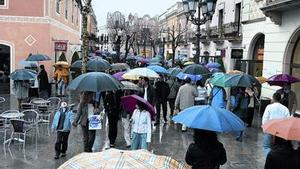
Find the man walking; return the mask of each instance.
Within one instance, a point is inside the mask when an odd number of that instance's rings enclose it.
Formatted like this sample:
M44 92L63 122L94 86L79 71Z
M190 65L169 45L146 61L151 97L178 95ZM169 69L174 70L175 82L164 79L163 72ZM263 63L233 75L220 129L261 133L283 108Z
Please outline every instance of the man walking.
M158 125L160 122L160 116L161 106L162 106L164 122L165 124L167 121L167 98L170 92L169 84L164 81L164 77L161 75L160 74L160 79L155 84L156 108L156 121L155 125Z
M291 89L291 84L289 83L285 83L287 84L284 84L283 88L278 90L277 93L279 93L281 95L281 99L280 103L287 107L289 110L291 115L295 114L295 113L297 109L297 98L295 92L294 93Z
M179 88L179 89L175 102L175 106L177 110L178 108L180 112L181 111L192 106L194 106L194 101L196 96L197 98L198 94L198 93L195 87L191 85L191 80L188 76L185 80L185 84ZM184 125L182 125L182 131L185 132L186 130L186 126Z
M176 80L178 79L174 79L172 78L167 81L167 82L169 86L170 90L170 92L168 98L169 105L170 109L170 117L171 119L174 113L175 107L175 101L177 93L180 87L180 85L178 81Z
M268 105L265 110L262 119L262 124L264 124L270 120L286 118L290 116L290 113L287 107L286 107L280 103L281 99L281 95L278 93L274 93L273 95L272 104ZM272 135L268 134L265 133L263 139L263 149L266 156L267 156L271 149Z
M40 71L38 75L39 87L39 97L45 99L47 99L49 96L49 86L50 88L49 84L47 72L45 70L44 65L40 65Z

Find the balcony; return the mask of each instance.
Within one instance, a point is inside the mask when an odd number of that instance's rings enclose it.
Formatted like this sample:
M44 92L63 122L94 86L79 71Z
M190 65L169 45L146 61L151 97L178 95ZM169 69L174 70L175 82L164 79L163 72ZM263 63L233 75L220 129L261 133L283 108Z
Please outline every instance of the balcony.
M298 0L267 0L266 3L266 5L260 9L263 11L266 16L270 17L270 18L275 24L280 25L281 25L282 21L282 13L286 11L296 9L300 7L300 1Z
M221 30L221 36L225 39L231 42L238 42L242 40L242 28L240 23L236 22L231 22L233 23L224 24Z

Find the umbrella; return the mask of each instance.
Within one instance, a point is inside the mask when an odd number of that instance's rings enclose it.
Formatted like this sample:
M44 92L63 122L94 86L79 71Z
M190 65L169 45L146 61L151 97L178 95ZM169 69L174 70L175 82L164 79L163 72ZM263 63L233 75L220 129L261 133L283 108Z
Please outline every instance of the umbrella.
M81 69L82 67L82 60L78 60L74 62L70 67L72 69Z
M122 76L127 72L125 71L123 72L119 72L112 75L114 77L118 80L120 81L125 80Z
M155 78L159 78L159 75L157 73L150 69L146 68L137 68L130 70L127 72L122 76L124 79L133 80L137 80L141 77Z
M264 124L262 127L265 133L269 133L269 134L283 138L287 140L298 141L300 141L300 118L290 117L291 118L287 118L281 119L271 120Z
M168 69L168 72L170 76L175 77L181 72L181 69L176 67L174 68L172 68Z
M155 110L153 106L147 101L143 98L137 95L128 95L130 96L125 96L121 98L121 104L125 110L131 113L133 113L136 108L137 101L139 101L143 103L146 107L147 110L150 114L153 120L155 116Z
M89 70L98 72L103 71L110 69L111 69L111 65L110 64L107 60L99 58L96 59L90 60L89 60L87 64L87 69Z
M139 56L136 58L136 62L139 62L144 64L148 64L149 62L149 60L143 57Z
M22 68L37 68L38 67L38 63L35 61L26 61L24 60L19 62L19 66Z
M185 61L184 66L194 65L195 63L196 62L189 61L187 62L186 63Z
M58 169L82 169L86 168L91 169L147 169L151 168L168 169L190 169L190 167L184 163L178 161L170 157L165 156L161 156L153 154L145 150L141 150L129 151L114 149L109 149L104 151L95 153L82 153L70 159L60 166Z
M219 68L222 66L220 64L215 62L213 62L206 64L206 67L209 68Z
M270 85L283 86L285 84L289 84L293 83L300 82L300 79L295 77L288 74L279 74L272 76L270 78L269 77L267 81Z
M34 71L29 70L25 69L18 69L16 70L9 75L10 79L15 81L20 80L28 80L35 79L37 75Z
M52 66L58 67L56 66L59 66L60 64L60 66L68 68L69 66L68 62L64 61L59 61L57 62Z
M197 75L187 74L180 72L176 77L180 79L181 80L185 80L188 76L193 82L197 82L197 81L202 79L204 77L201 75Z
M128 90L140 91L141 89L139 86L131 82L127 81L122 81L121 83L125 86L121 89Z
M30 54L26 60L27 61L44 61L51 60L51 58L49 56L41 54L32 54L31 56Z
M245 129L245 127L244 123L241 119L231 112L225 109L209 106L211 105L208 105L204 106L195 106L188 108L184 110L174 117L173 118L174 121L182 124L186 125L191 128L200 129L218 132L226 132L241 131Z
M198 64L192 64L194 65L190 65L186 67L182 70L182 74L183 73L194 75L207 75L211 74L209 70L203 66Z
M260 76L261 77L254 77L262 84L266 82L267 82L268 79L264 77Z
M89 72L91 73L86 73L79 76L70 82L68 89L72 90L85 91L96 92L109 91L118 90L122 88L123 86L120 82L110 75L105 73L99 72Z
M115 63L111 65L113 71L114 70L118 70L116 71L122 70L126 70L130 68L130 66L126 63Z
M232 75L227 78L226 79L225 86L228 87L246 87L261 86L260 82L257 79L250 75L244 73L242 74L238 74Z
M128 61L135 60L137 59L133 56L127 56L126 60Z
M168 74L168 72L164 67L156 65L150 65L152 66L148 66L147 68L152 70L156 72L157 73L164 74Z
M216 73L214 74L213 75L213 76L209 81L211 84L216 86L223 87L227 87L226 85L226 81L227 79L230 75L222 73Z

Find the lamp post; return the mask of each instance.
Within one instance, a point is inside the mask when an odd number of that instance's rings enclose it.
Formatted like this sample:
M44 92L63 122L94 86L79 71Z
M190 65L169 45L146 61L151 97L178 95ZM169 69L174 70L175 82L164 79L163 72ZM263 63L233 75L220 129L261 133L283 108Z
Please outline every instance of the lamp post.
M164 66L165 60L165 47L166 41L167 33L163 33L165 32L161 33L162 47L162 63L163 61L162 65Z
M119 30L117 35L118 37L117 36L116 47L117 61L118 63L120 60L120 53L121 43L121 39L123 32L120 30Z
M199 63L200 53L200 49L201 25L205 24L206 22L211 20L213 15L215 11L216 5L217 0L182 0L183 4L184 11L186 15L188 21L193 22L191 23L197 26L196 35L197 40L196 45L196 55L194 59L195 63ZM198 9L197 17L194 17L197 11ZM202 13L202 18L201 16Z

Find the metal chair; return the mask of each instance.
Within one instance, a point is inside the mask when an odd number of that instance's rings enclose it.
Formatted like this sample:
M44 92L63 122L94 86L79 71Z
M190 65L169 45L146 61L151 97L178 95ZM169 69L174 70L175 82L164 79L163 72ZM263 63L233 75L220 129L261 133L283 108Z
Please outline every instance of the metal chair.
M2 117L0 117L0 132L4 133L4 142L3 140L4 147L7 142L7 131L11 130L10 129L10 125L8 119L6 119ZM1 113L1 115L3 115L13 113L21 113L17 110L7 110Z
M34 107L34 105L30 103L21 103L21 109L22 111L27 110L33 109Z
M23 143L23 153L25 154L26 137L28 132L32 129L33 129L33 126L26 122L26 121L18 119L14 119L10 120L10 121L13 127L13 132L12 132L8 146L10 146L12 140L14 140L14 135L17 134L18 134L19 138L18 141L22 143ZM36 137L36 139L35 141L37 145L37 135ZM20 136L23 136L23 139L20 139Z
M58 111L56 110L60 107L61 99L58 97L51 97L46 100L51 102L49 104L48 102L49 110L50 108L53 112Z
M6 101L4 97L0 97L0 112L4 111L3 110L3 108L5 101Z
M38 123L40 124L47 125L47 130L49 136L50 134L50 123L51 111L49 111L49 107L46 105L38 105L37 108L39 116L39 121Z
M30 110L25 110L20 113L23 113L24 114L23 119L28 125L31 125L36 128L37 135L39 136L39 127L38 129L39 116L37 111L33 109L28 109Z
M30 104L34 105L34 108L38 108L36 107L40 105L38 104L36 104L35 101L45 101L45 99L41 98L35 98L31 100L30 103Z

